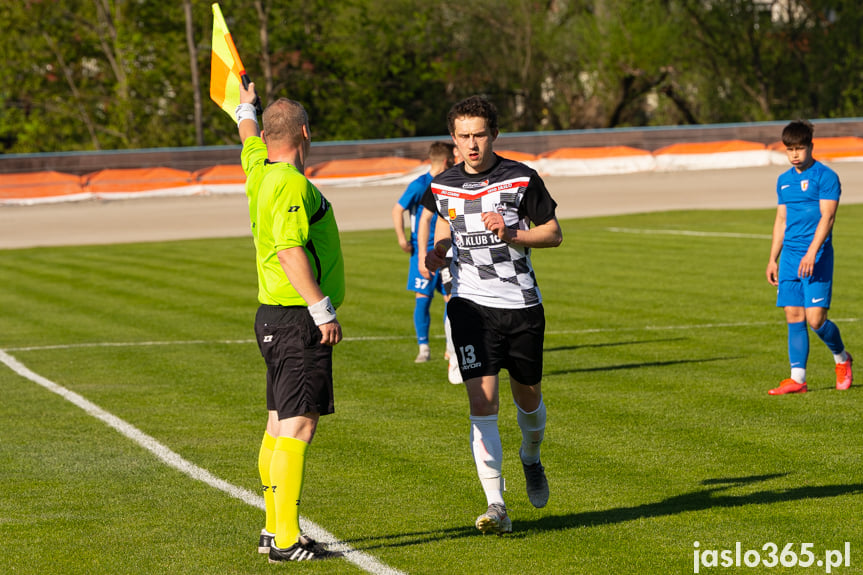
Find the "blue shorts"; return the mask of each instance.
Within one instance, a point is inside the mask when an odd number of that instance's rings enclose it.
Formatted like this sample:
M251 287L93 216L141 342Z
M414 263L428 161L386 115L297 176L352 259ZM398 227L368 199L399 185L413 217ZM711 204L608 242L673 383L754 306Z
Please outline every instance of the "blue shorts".
M428 297L432 297L435 291L445 294L441 278L440 269L433 275L431 280L427 279L420 274L418 266L418 257L415 249L410 259L409 272L406 289Z
M813 307L830 308L832 292L833 266L834 262L832 246L827 246L817 259L811 276L804 278L798 278L799 263L803 256L797 256L783 252L780 258L779 275L779 283L777 293L777 307L801 307L808 308Z

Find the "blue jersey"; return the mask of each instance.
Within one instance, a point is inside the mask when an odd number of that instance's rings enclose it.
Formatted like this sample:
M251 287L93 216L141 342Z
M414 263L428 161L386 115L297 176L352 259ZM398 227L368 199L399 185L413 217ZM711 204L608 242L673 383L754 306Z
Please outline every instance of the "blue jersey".
M420 176L410 183L398 202L403 209L409 211L410 215L411 243L414 248L414 253L416 253L417 239L417 224L424 208L421 203L421 201L433 178L430 172ZM435 226L437 218L431 218L428 248L429 252L433 249L434 243Z
M783 254L787 250L802 257L809 248L821 217L819 200L830 200L839 201L841 186L837 174L822 163L816 161L801 174L793 167L779 176L777 183L778 204L786 206L786 223L783 244ZM825 240L819 252L832 247L832 231Z

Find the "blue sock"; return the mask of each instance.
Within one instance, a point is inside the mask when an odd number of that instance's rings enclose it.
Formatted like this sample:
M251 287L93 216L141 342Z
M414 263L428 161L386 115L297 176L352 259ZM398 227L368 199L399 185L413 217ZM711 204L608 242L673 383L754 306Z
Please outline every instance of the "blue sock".
M827 319L822 326L816 330L812 329L826 345L834 355L841 354L845 348L838 328L834 323Z
M792 369L797 368L805 369L807 364L809 349L809 341L807 324L804 320L803 322L788 323L788 352L790 363Z
M414 318L414 322L417 339L418 344L428 344L429 340L430 316L430 309L432 298L428 297L417 297L415 301Z

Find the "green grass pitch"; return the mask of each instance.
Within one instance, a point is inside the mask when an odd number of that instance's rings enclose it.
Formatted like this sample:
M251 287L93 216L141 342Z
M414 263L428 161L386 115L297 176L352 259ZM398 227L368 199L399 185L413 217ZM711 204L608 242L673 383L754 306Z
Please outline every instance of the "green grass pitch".
M863 380L844 393L834 390L831 353L810 333L809 394L771 398L766 392L788 373L784 320L764 276L773 210L672 212L563 221L563 246L533 253L547 315L544 388L549 420L542 456L552 489L549 505L537 511L528 502L517 454L519 434L509 393L502 394L500 425L513 535L483 537L472 524L486 506L469 452L467 403L463 388L448 383L443 355L442 300L435 298L432 328L433 362L415 366L411 293L404 290L407 262L389 230L343 233L349 295L339 314L346 340L335 349L336 413L323 419L309 454L301 514L345 542L399 572L414 574L692 574L699 552L756 549L768 563L771 543L799 554L803 543L812 543L813 563L810 567L711 567L708 553L700 573L824 573L826 552L850 545L851 555L833 573L863 572ZM84 397L220 479L247 491L258 491L256 459L265 420L263 364L252 338L256 291L251 239L234 239L1 251L0 261L0 349L42 377ZM0 364L0 572L19 574L253 574L285 569L305 573L363 573L345 560L275 567L254 551L264 512L166 465L143 448L58 395ZM841 207L835 230L836 266L832 317L851 351L863 359L863 205Z

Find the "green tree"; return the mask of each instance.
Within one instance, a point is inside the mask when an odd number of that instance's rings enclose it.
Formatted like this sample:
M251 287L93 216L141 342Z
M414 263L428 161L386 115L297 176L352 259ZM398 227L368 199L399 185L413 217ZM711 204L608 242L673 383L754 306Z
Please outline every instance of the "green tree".
M578 19L586 14L586 8L578 1L554 0L542 2L534 0L479 0L465 4L445 4L445 26L454 49L454 60L446 64L450 75L448 86L455 99L476 93L486 94L495 102L501 113L502 126L511 131L533 130L543 128L571 127L571 119L558 103L568 107L584 96L578 85L578 72L584 63L576 40L579 36Z
M452 35L458 48L454 83L459 94L481 92L493 97L501 109L504 122L511 130L569 129L649 124L660 119L691 123L697 121L687 94L679 84L680 72L675 65L682 46L675 36L675 20L666 3L659 0L480 0L469 5L451 7L456 33Z
M811 48L806 55L814 61L809 71L812 75L805 87L815 93L807 101L816 103L818 108L790 110L787 115L799 115L809 117L855 117L863 114L863 13L857 0L814 0L810 3L812 28Z
M194 143L194 131L188 128L193 112L187 53L183 51L184 33L182 6L173 4L116 0L27 0L20 3L5 3L0 14L14 33L3 39L3 49L12 57L4 58L3 71L9 87L2 95L7 112L0 126L7 151L24 152L147 147L157 142L163 145L190 145Z
M678 12L664 0L600 0L594 3L593 18L584 36L590 62L594 63L595 90L603 113L603 127L647 125L661 123L695 123L699 121L691 95L682 85L689 63L685 47L679 36L680 21Z
M863 114L863 17L856 0L710 0L476 0L466 4L429 0L221 0L222 9L240 53L265 104L282 95L304 102L312 118L315 141L444 135L446 112L455 100L479 92L494 99L508 132L664 124L757 121L802 116L810 118L856 116ZM237 144L235 124L208 99L212 25L211 0L156 2L140 0L23 0L0 3L0 19L6 30L0 38L0 151L8 153L227 144Z
M302 102L311 115L314 139L341 140L404 137L445 133L445 116L448 103L441 95L446 89L444 65L451 51L446 34L441 32L440 5L416 0L346 0L336 3L320 0L306 0L289 4L255 0L248 10L240 2L224 3L222 8L247 69L265 103L279 97L288 97ZM236 141L235 126L218 120L221 141Z
M0 127L7 150L22 152L85 148L100 149L102 135L91 99L91 89L95 81L93 65L97 55L95 48L81 41L76 26L58 8L57 3L49 2L28 1L19 3L6 3L0 7L0 18L12 33L0 35L3 48L2 76L5 80L2 94L4 114Z
M681 27L685 40L693 49L693 63L698 65L687 78L698 95L698 104L705 120L715 122L757 121L802 117L854 116L861 111L861 25L863 21L858 2L846 0L816 0L781 3L750 0L726 0L722 2L706 3L695 0L678 0L686 16L686 25Z

